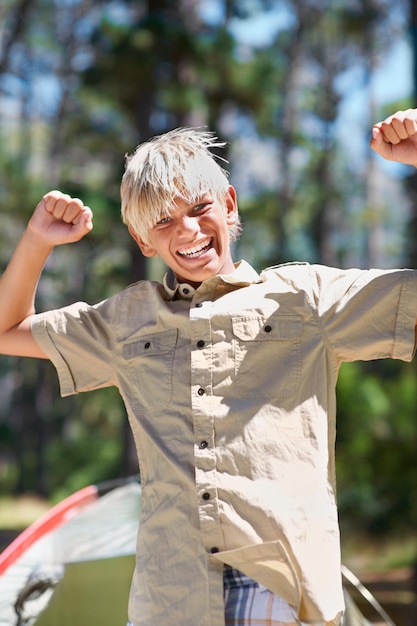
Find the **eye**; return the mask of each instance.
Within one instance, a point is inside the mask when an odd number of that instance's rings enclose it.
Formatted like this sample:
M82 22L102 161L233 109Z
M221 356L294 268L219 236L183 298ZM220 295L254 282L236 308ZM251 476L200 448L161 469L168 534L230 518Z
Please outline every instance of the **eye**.
M194 206L193 209L194 212L200 212L207 208L210 204L209 202L203 202L205 203L200 203Z
M172 218L169 216L165 216L158 221L156 225L162 225L166 224L170 222Z

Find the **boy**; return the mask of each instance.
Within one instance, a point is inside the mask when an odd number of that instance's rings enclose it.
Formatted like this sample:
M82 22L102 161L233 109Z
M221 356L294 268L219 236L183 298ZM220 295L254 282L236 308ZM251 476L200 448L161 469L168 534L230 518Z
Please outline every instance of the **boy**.
M34 296L43 265L54 246L79 240L92 229L92 213L81 201L55 191L46 195L36 209L0 282L0 352L51 359L58 371L62 396L115 384L124 399L137 446L142 482L142 511L137 546L137 559L129 605L129 622L135 626L221 626L225 624L340 624L343 611L339 542L334 479L335 388L339 365L344 361L389 357L412 360L417 306L417 271L340 270L305 264L290 264L267 269L260 275L245 262L233 263L229 243L239 230L236 193L209 152L216 142L210 134L184 130L173 131L141 146L128 160L121 187L123 220L145 256L159 255L174 273L161 284L144 280L94 307L81 302L56 311L35 315ZM371 147L385 158L417 165L417 110L399 112L373 128Z

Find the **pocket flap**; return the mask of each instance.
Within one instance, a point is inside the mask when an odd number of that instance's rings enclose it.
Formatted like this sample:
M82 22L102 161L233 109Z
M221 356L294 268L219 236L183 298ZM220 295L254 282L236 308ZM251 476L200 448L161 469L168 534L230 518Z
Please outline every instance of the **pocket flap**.
M233 331L234 335L243 341L258 340L293 340L301 335L303 326L303 320L301 316L295 315L279 315L275 314L267 317L252 315L232 319Z
M172 330L144 335L139 338L124 345L122 350L124 358L129 359L141 356L149 356L167 353L174 349L176 344L178 331L176 329Z

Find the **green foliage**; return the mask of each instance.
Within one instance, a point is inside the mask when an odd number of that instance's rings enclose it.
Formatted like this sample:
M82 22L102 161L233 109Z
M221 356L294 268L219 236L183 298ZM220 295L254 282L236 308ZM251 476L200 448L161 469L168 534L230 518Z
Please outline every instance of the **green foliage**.
M48 492L52 494L55 501L59 501L67 495L86 485L100 482L120 475L121 459L124 452L123 421L127 419L117 391L113 389L106 389L99 392L93 392L72 401L64 400L70 405L62 425L61 435L51 442L46 452L46 464L50 470L49 487Z
M389 361L366 363L351 363L342 365L338 385L338 408L337 451L336 459L340 515L342 527L347 531L364 532L380 535L389 532L393 527L406 529L415 527L417 520L417 509L414 494L417 487L416 458L415 452L417 444L417 378L414 366Z

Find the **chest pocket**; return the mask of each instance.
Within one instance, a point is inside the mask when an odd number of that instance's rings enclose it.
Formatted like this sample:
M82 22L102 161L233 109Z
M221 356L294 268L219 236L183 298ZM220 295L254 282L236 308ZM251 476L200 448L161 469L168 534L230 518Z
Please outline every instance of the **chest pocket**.
M267 399L288 397L294 393L300 381L301 363L301 338L303 327L302 317L295 315L281 315L275 314L267 317L252 315L232 319L234 340L235 378L240 397L247 398L263 398Z
M172 394L172 370L178 331L175 329L158 333L143 335L124 345L122 351L123 357L127 360L130 380L134 397L141 408L149 412L163 409L169 404Z

